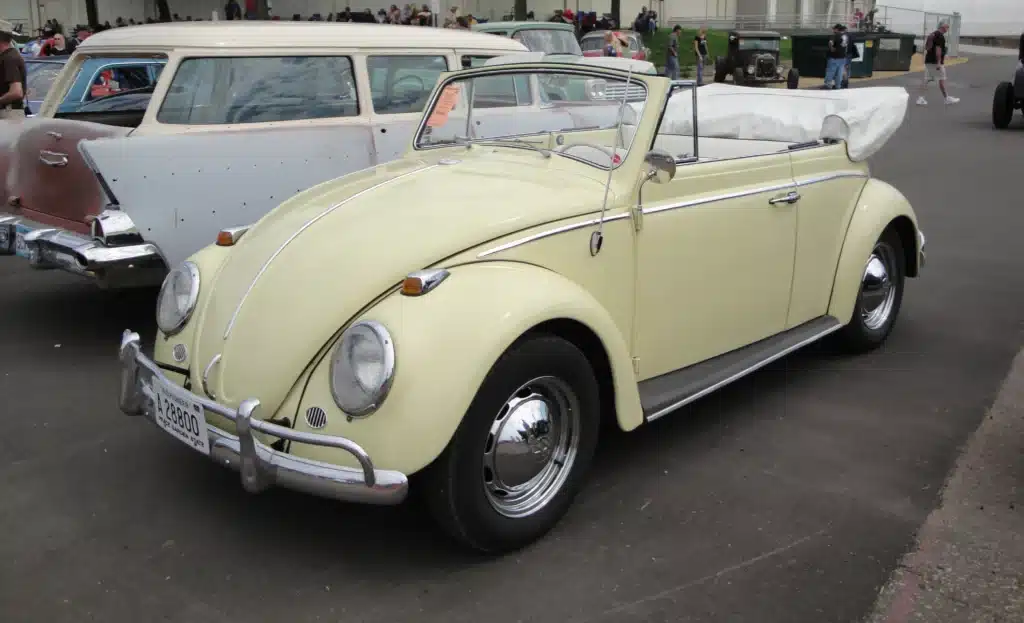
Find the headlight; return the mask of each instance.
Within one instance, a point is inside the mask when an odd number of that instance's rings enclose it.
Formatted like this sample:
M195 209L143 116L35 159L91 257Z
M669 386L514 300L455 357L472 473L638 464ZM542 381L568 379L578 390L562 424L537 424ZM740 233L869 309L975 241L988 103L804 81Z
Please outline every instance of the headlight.
M196 306L199 294L200 278L198 267L193 262L185 262L179 267L173 270L168 274L163 282L157 302L157 310L156 319L159 329L168 336L178 333L188 321Z
M754 65L749 65L747 68L747 72L752 74L754 73L756 68L755 67Z
M395 352L392 338L384 326L374 321L361 321L346 329L332 355L330 367L331 389L333 398L341 410L351 417L367 416L377 410L387 395L393 378L395 365Z

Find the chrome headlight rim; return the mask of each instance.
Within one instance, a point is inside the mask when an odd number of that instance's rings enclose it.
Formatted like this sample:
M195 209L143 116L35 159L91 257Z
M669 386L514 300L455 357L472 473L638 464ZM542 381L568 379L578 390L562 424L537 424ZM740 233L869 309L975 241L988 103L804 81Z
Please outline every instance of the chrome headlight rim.
M329 387L333 400L338 407L348 418L357 419L368 417L379 409L389 394L394 379L396 366L396 357L393 338L385 326L379 322L372 320L361 320L347 327L342 333L331 354L329 369ZM382 348L383 370L383 379L378 388L370 393L371 397L367 405L357 408L345 406L338 393L335 383L335 370L338 360L337 353L344 345L346 336L356 329L365 327L370 330Z
M181 332L190 320L197 306L200 286L200 275L198 266L190 261L186 261L180 266L170 271L165 278L160 290L157 301L157 312L156 317L158 329L168 337L175 335ZM173 327L161 326L160 312L164 297L167 292L167 286L171 279L176 273L182 271L187 272L190 279L190 285L185 312L181 316Z

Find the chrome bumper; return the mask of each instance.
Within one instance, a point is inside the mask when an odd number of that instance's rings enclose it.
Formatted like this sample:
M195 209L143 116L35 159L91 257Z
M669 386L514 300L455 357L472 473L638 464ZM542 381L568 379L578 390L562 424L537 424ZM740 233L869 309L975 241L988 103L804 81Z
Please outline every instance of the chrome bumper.
M82 234L48 226L16 215L0 212L0 255L16 255L28 260L32 267L40 269L58 268L77 275L96 280L102 287L125 287L159 285L167 272L157 246L148 243L132 244L121 246L107 246L101 241Z
M240 473L243 487L250 492L262 491L274 485L337 500L382 505L399 504L407 496L408 478L400 472L374 469L371 459L359 445L345 438L301 432L258 419L259 401L254 399L244 400L236 411L205 398L180 389L183 394L200 403L206 411L215 413L235 422L236 435L207 424L211 459ZM120 347L121 371L120 409L128 415L144 415L155 422L155 412L153 382L157 379L170 383L155 363L140 352L140 335L125 330ZM298 457L275 450L259 441L253 433L257 432L294 442L340 449L354 456L360 464L361 470Z
M924 269L926 262L926 255L924 250L925 248L926 238L922 231L918 230L919 249L918 270Z

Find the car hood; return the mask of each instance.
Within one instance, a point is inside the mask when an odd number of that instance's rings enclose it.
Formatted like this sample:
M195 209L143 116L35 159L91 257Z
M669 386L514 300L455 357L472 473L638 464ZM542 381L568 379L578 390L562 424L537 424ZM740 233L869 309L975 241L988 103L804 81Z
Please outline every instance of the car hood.
M209 381L220 401L233 405L256 396L269 414L275 412L306 365L343 325L411 272L429 266L466 249L533 226L601 209L604 186L600 170L556 155L548 158L529 150L477 146L470 150L445 150L450 159L407 159L358 172L305 191L275 209L243 236L218 271L202 288L210 288L202 314L194 362L200 371L218 354L222 356Z

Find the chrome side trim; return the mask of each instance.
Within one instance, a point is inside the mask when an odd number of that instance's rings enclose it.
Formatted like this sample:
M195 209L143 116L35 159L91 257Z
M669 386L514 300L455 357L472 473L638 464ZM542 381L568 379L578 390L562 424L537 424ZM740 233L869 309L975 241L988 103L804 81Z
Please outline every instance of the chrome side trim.
M204 370L201 379L202 388L205 394L210 398L216 400L216 394L209 389L208 381L209 376L213 368L218 364L221 359L222 355L219 353L213 357Z
M870 174L860 171L850 170L848 171L839 171L821 175L804 178L799 178L795 181L798 187L808 186L814 184L821 183L838 179L851 178L868 178Z
M601 219L597 218L538 232L486 250L478 254L477 258L482 258L514 248L538 240L548 237L592 226L596 226L601 223ZM603 218L605 223L626 219L630 218L630 214L626 213Z
M823 338L843 328L837 321L835 325L829 327L799 342L781 350L734 374L725 379L686 397L670 406L663 408L646 417L647 423L656 420L725 386L734 382L789 354Z
M698 206L716 202L740 198L770 192L774 192L795 187L803 187L843 178L867 178L868 174L858 171L841 171L807 178L798 179L791 183L774 184L747 190L738 191L694 199L667 205L644 209L643 214L648 215L671 210Z
M271 263L283 252L286 247L311 226L337 209L362 196L395 181L435 168L440 165L432 164L388 179L363 190L326 209L305 223L278 247L262 266L239 301L226 327L223 337L226 340L230 333L244 303L258 281L266 271Z

